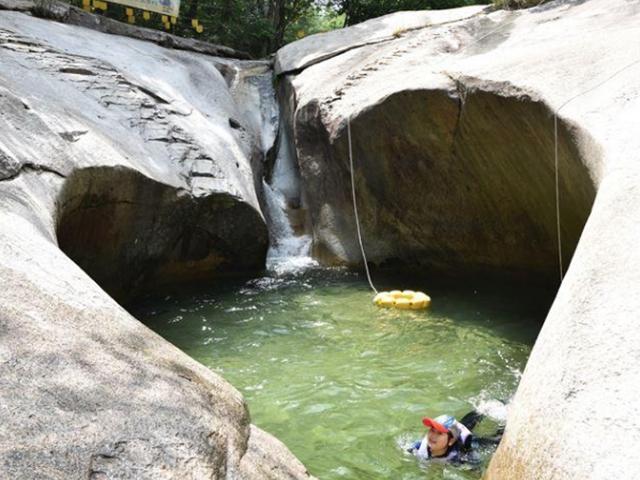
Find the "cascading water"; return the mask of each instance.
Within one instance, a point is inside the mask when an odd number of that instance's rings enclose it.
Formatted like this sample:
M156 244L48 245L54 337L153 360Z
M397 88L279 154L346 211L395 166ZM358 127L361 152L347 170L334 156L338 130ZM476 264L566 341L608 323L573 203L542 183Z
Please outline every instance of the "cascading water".
M273 85L272 71L266 62L243 62L240 66L236 64L230 65L233 70L233 78L230 89L240 111L240 116L248 122L247 126L255 136L263 158L267 159L277 140L275 160L269 181L262 179L263 200L262 206L269 227L270 247L267 256L267 269L276 275L301 272L318 264L310 257L311 237L303 232L303 220L305 212L301 204L300 177L286 122L280 120L280 110Z
M263 182L263 188L266 208L269 219L270 247L267 256L267 268L278 275L289 273L297 273L318 264L310 257L311 243L311 237L306 234L297 234L292 223L292 218L296 218L299 222L304 211L301 207L300 192L300 178L286 127L281 121L277 154L271 178L271 183Z
M239 65L233 63L229 66L233 69L233 79L229 87L237 107L241 112L241 116L249 124L248 126L256 136L257 143L264 156L273 148L278 130L279 118L279 110L275 98L272 80L272 72L270 64L264 61L255 61L253 62L243 62Z

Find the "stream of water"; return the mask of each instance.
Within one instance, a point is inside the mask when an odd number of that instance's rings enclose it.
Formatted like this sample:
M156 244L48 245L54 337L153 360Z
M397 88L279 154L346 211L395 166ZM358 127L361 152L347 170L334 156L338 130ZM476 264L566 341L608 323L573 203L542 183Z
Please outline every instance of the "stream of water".
M420 418L447 413L460 417L474 407L490 415L479 427L479 433L491 434L505 420L505 403L511 398L551 299L549 292L492 285L438 286L438 282L415 279L377 279L381 287L410 287L427 291L434 297L431 310L416 312L378 309L371 304L371 294L363 277L344 270L313 269L297 275L273 276L230 283L203 291L185 291L145 302L137 313L152 329L216 372L220 373L243 393L249 405L253 423L280 438L319 479L468 479L481 477L481 470L439 465L421 465L403 449L425 433ZM485 462L491 452L482 452Z

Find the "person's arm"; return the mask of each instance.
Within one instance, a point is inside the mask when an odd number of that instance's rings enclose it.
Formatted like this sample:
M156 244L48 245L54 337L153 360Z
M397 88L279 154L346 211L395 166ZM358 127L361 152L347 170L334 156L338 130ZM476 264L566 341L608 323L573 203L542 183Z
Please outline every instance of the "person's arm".
M412 453L413 453L419 449L421 444L422 440L418 440L412 444L410 448L407 449L407 452Z
M471 431L464 423L460 422L456 422L456 426L458 430L459 434L458 442L462 450L466 451L470 450L472 445L473 435ZM465 418L469 416L469 414L465 416Z

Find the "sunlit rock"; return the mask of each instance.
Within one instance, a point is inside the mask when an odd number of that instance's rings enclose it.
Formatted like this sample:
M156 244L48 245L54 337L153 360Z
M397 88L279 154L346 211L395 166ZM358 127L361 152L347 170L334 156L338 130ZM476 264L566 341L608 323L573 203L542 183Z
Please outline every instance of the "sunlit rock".
M304 467L281 443L252 426L244 399L231 385L144 327L106 293L123 302L159 285L197 280L216 281L226 274L264 269L269 234L257 198L264 152L273 143L277 126L249 118L248 113L262 109L260 94L247 95L241 107L234 95L244 81L252 82L252 72L269 75L267 62L258 65L163 48L154 44L30 17L22 13L1 11L0 16L0 300L0 409L3 418L0 439L0 478L141 478L154 479L247 478L309 478ZM235 91L227 83L236 80Z

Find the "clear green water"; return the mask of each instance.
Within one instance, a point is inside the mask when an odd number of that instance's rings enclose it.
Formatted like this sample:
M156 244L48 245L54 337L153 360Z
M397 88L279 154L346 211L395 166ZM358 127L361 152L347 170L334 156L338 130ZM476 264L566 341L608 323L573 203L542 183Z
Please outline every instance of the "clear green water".
M550 293L485 284L440 288L434 282L378 279L379 287L419 288L431 294L434 303L429 311L413 312L380 309L371 305L371 293L362 277L345 271L316 270L297 277L256 279L246 282L231 282L206 292L184 292L159 299L148 299L135 312L146 324L193 357L225 377L243 393L249 405L253 423L280 438L319 479L479 479L482 470L439 465L421 465L402 448L425 434L420 418L447 413L460 417L475 407L492 412L495 418L483 421L479 433L493 433L505 412L497 400L508 400L513 393L551 299ZM491 452L483 452L485 463Z

